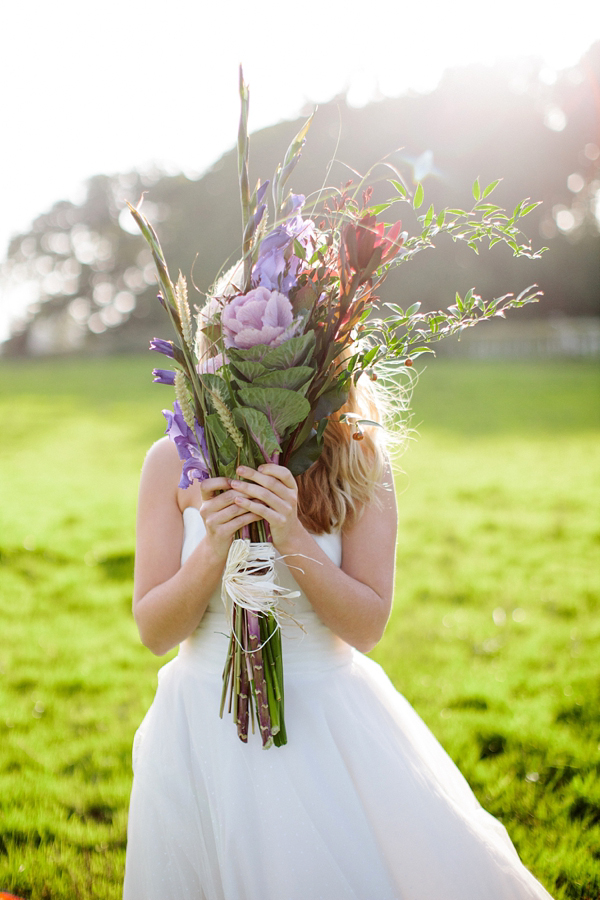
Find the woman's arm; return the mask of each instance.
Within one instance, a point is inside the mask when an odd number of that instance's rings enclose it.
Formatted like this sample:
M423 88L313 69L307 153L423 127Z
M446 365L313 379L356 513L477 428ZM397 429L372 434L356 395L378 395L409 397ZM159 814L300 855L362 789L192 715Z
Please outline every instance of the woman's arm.
M254 470L243 468L237 471L246 481L233 481L232 485L240 495L235 501L241 507L255 512L269 522L274 543L281 556L290 556L289 566L299 566L304 572L292 567L294 577L324 624L340 637L363 652L369 651L380 640L389 616L393 595L397 522L396 504L391 471L386 471L385 482L377 490L377 501L365 509L356 523L342 533L342 566L337 568L297 519L297 489L292 475L283 467L269 464ZM304 554L305 558L293 554Z
M177 487L181 474L181 464L174 445L165 438L155 444L148 453L142 471L138 504L133 611L142 641L154 654L163 655L193 632L203 616L211 596L219 583L232 539L238 529L258 519L257 515L240 509L234 502L235 495L225 478L210 479L188 490L193 491L205 523L206 535L184 565L180 566L183 531L182 511L178 501L180 494Z

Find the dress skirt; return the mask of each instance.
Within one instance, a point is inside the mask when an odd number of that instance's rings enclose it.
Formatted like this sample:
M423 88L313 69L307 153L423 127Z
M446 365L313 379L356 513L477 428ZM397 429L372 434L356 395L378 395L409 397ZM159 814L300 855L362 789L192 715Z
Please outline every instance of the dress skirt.
M504 827L481 807L463 776L407 701L398 693L379 666L332 634L316 617L304 596L293 610L307 632L287 625L283 640L287 745L263 750L258 733L242 744L229 714L219 719L221 676L229 636L219 594L214 596L198 630L181 645L179 655L160 670L156 697L134 739L134 777L129 816L124 900L543 900L551 896L521 863ZM184 560L203 536L203 523L196 509L185 510ZM338 565L341 557L341 538L333 534L316 539ZM298 588L286 567L281 563L280 582Z

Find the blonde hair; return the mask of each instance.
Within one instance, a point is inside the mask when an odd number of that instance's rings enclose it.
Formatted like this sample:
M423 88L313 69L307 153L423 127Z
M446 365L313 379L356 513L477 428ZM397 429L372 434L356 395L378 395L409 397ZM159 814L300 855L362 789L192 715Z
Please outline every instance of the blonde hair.
M331 415L324 433L324 447L321 455L311 468L297 477L298 491L298 510L301 523L312 533L319 534L341 529L354 523L367 505L377 501L377 488L382 485L389 464L384 429L373 426L360 426L364 436L358 441L353 437L357 432L354 426L338 421L343 412L356 414L384 425L386 418L383 400L366 376L362 376L356 386L351 386L347 402L338 412Z

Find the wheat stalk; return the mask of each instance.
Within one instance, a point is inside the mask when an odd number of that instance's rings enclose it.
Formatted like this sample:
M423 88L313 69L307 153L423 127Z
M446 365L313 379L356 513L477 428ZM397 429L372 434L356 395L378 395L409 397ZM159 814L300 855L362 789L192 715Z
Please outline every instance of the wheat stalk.
M186 382L186 377L182 371L178 370L175 374L175 391L176 399L180 407L184 419L187 425L194 431L195 429L195 419L193 407L192 407Z
M192 323L192 318L188 300L187 281L180 271L175 287L175 296L176 304L179 315L183 338L190 350L193 348Z
M243 450L244 442L242 434L236 426L231 412L223 401L216 392L210 391L210 396L220 420L229 435L239 450Z

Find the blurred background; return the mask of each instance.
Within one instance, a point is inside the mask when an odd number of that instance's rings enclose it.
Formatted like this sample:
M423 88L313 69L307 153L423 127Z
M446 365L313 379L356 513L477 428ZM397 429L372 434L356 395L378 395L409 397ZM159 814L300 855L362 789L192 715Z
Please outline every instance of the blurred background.
M427 200L439 207L468 205L472 180L504 179L494 201L510 208L525 196L544 202L525 222L535 248L549 246L542 261L514 260L504 245L480 258L450 240L398 271L386 286L386 297L408 305L418 300L427 308L451 304L455 291L474 287L486 297L540 283L546 300L520 314L518 336L510 326L477 329L478 349L463 344L462 352L489 354L523 353L597 354L599 350L600 172L600 10L584 0L568 4L428 4L428 15L399 1L378 4L376 22L360 4L329 2L316 15L274 2L258 3L249 17L243 3L229 3L227 16L207 4L175 0L166 16L159 4L110 0L93 16L73 1L65 0L51 9L41 3L10 8L8 32L13 35L0 64L5 86L2 208L0 214L0 336L4 355L39 355L74 352L105 353L143 349L162 323L150 257L124 204L146 195L144 210L158 230L173 271L181 270L205 291L225 259L238 253L240 216L234 151L238 116L237 67L242 60L251 91L252 177L269 178L302 117L319 107L293 187L306 193L319 187L331 160L330 182L340 184L388 154L410 182L423 181Z

